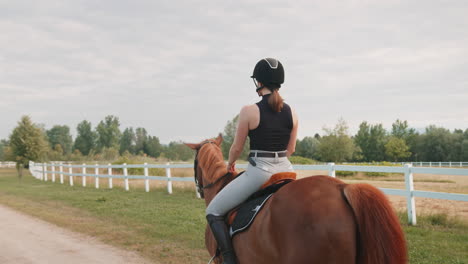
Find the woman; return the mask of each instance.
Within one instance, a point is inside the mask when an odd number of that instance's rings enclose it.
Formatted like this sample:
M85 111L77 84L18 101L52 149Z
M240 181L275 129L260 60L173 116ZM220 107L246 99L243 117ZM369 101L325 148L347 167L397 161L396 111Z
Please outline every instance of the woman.
M234 141L230 149L227 169L232 173L235 169L235 163L242 151L248 135L250 139L249 165L245 172L222 189L210 203L206 210L206 216L224 260L223 264L233 264L237 262L227 227L224 221L224 217L227 212L244 201L264 184L274 173L292 171L292 166L288 158L295 150L298 122L297 116L291 107L284 102L279 93L279 89L284 81L284 70L282 65L277 59L267 58L259 61L256 65L252 76L258 95L262 97L261 101L253 105L244 106L240 111L237 130Z

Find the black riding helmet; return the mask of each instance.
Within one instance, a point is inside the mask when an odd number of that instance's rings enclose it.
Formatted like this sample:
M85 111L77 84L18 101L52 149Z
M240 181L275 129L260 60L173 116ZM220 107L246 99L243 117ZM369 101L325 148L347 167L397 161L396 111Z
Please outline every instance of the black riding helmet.
M266 58L259 61L256 65L253 72L252 78L254 79L254 82L257 88L257 92L264 87L267 87L271 89L280 88L282 83L284 83L284 69L281 63L277 59L271 58ZM255 80L262 83L263 85L260 88Z

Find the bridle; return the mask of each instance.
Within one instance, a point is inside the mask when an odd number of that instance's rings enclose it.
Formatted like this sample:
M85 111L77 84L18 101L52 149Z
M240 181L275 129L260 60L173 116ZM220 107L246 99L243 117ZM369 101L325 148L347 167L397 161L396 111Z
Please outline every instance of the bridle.
M232 173L228 172L224 175L213 182L206 185L203 185L202 177L200 180L197 170L198 166L198 156L199 152L204 145L207 144L215 144L217 143L211 140L207 140L203 142L202 142L196 152L194 163L194 178L197 189L197 191L200 195L201 198L204 198L204 189L207 189L212 187L222 180L226 181L231 175L232 177Z

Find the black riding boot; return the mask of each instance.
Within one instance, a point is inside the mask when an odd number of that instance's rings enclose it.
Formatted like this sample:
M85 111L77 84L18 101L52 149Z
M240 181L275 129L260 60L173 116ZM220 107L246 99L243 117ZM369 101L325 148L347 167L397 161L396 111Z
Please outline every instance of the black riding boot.
M236 264L236 258L231 239L228 229L223 216L215 216L210 214L206 216L206 217L209 224L212 232L217 242L220 251L223 257L223 264Z

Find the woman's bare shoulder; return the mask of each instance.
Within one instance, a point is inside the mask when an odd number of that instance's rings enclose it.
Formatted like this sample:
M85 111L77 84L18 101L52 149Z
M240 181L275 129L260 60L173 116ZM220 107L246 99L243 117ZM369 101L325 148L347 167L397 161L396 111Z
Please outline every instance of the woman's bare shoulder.
M253 105L246 105L242 107L240 113L243 114L249 114L253 113L258 112L258 108L256 104L251 104Z

